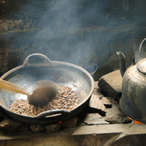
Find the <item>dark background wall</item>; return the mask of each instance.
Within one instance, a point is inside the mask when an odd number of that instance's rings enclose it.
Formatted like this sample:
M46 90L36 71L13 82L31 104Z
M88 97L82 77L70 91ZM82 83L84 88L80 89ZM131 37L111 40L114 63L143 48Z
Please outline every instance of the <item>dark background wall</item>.
M118 58L115 53L118 50L123 52L126 56L128 65L132 64L132 57L137 54L140 43L146 35L146 8L145 10L146 1L142 0L137 1L135 0L102 0L104 1L96 0L59 0L12 0L0 0L0 75L1 75L10 69L23 63L24 59L31 53L41 53L46 55L52 60L64 61L76 64L83 67L94 66L92 65L98 64L99 68L104 73L117 69L119 65ZM145 44L142 49L145 53Z

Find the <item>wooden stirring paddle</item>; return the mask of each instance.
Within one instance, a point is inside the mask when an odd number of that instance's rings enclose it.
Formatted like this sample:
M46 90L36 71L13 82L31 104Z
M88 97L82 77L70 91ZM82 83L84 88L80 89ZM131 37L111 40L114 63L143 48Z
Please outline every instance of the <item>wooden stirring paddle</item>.
M19 93L27 95L28 97L29 104L31 104L38 107L41 107L48 104L48 102L49 102L55 97L57 93L57 89L56 85L53 81L47 80L43 80L38 82L33 86L35 87L33 93L31 94L23 87L17 85L8 81L7 81L0 79L0 88L2 88L13 91Z

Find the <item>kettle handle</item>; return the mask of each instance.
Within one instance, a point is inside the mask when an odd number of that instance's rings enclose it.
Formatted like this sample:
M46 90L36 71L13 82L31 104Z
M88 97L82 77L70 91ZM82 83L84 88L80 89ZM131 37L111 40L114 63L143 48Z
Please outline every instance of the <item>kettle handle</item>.
M140 54L143 43L146 41L146 38L144 38L140 44L139 49L139 56Z
M140 44L139 48L138 57L139 59L140 57L140 55L142 48L143 43L146 41L146 37L145 37ZM137 64L136 63L136 57L137 59L136 55L135 55L132 60L133 61L133 65Z

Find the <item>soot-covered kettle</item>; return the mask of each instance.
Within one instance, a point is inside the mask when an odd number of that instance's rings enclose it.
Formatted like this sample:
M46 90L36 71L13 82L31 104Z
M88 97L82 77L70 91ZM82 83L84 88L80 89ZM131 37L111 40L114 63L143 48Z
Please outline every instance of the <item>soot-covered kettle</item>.
M120 100L120 107L123 112L128 116L136 120L141 122L146 123L146 58L140 60L135 64L135 60L134 63L132 66L131 66L126 70L125 56L124 55L122 52L118 51L119 52L116 52L119 57L120 61L120 71L123 78L122 85L122 96ZM141 48L146 38L141 42L139 49L139 53L140 55Z

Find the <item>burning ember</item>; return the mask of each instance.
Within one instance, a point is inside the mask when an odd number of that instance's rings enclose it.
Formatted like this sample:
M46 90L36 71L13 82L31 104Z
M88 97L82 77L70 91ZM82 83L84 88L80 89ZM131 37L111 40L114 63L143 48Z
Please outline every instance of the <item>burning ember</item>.
M135 120L129 117L128 116L129 119L134 120L134 124L143 124L143 123Z

